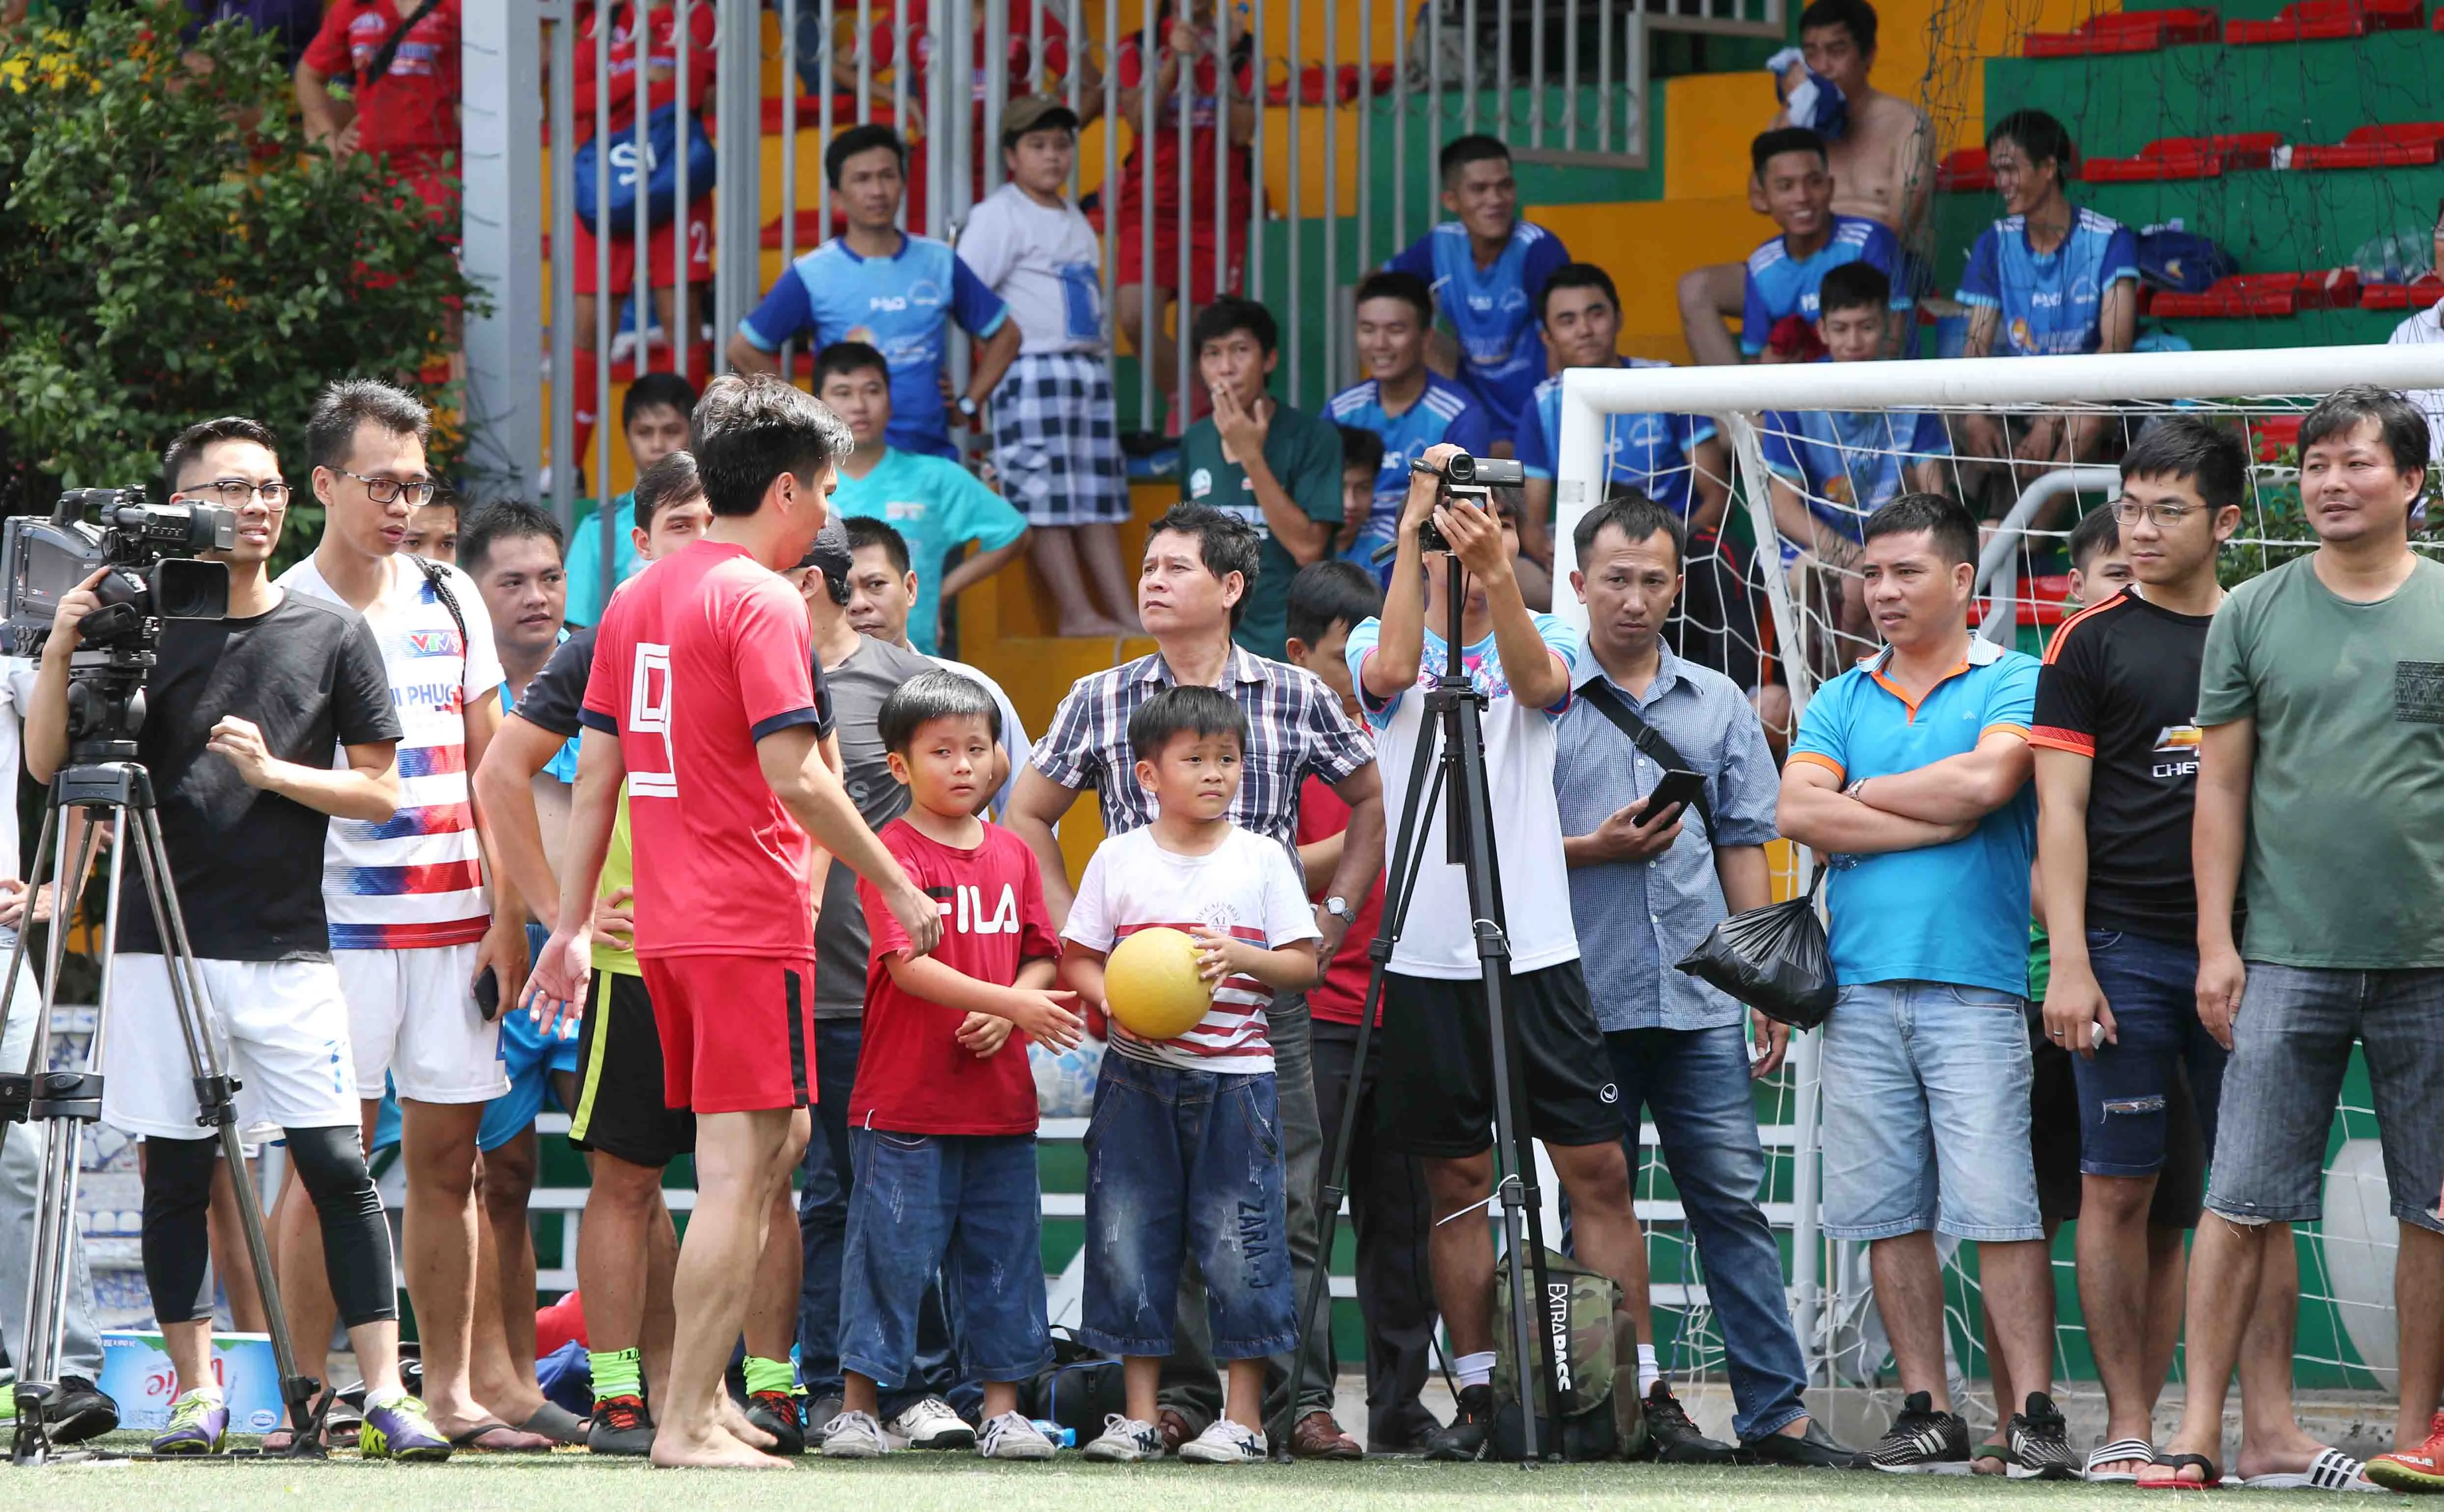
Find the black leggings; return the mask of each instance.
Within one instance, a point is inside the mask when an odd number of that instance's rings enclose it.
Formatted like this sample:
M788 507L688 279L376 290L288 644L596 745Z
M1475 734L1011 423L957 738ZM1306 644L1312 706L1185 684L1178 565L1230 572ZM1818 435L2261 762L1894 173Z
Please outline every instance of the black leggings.
M394 1262L389 1230L377 1189L367 1170L356 1126L285 1130L288 1154L318 1212L331 1287L343 1323L350 1327L397 1317ZM210 1253L207 1220L218 1140L146 1138L141 1250L145 1274L158 1321L166 1324L210 1318L209 1304L200 1298Z

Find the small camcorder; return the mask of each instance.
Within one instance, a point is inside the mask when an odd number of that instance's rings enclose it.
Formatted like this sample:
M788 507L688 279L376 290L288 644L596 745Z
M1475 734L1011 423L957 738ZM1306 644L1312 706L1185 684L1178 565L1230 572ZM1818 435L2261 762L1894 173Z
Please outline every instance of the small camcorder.
M1413 470L1439 477L1445 502L1465 499L1475 507L1491 511L1491 490L1496 488L1516 488L1525 485L1524 466L1516 460L1477 457L1462 452L1448 457L1439 471L1421 461L1413 465ZM1419 527L1419 545L1422 552L1448 552L1452 549L1430 517Z
M69 489L47 518L13 516L0 529L0 578L7 589L6 624L0 626L0 642L9 654L29 657L40 653L63 599L100 568L111 569L94 587L102 607L81 622L80 644L96 648L143 649L157 638L160 619L220 619L228 613L228 572L225 564L194 560L197 552L231 549L236 541L237 512L223 506L201 503L153 504L139 488Z

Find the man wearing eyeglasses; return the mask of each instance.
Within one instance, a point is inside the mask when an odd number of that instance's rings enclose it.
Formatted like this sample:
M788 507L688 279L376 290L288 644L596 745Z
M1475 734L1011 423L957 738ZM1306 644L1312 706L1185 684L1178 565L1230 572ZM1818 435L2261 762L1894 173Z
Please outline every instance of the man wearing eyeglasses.
M293 593L343 604L362 614L380 646L399 724L400 809L386 822L344 819L331 825L324 881L334 959L349 1004L355 1082L369 1134L387 1082L401 1105L407 1287L419 1327L426 1390L435 1424L462 1447L528 1451L549 1447L549 1440L513 1426L535 1420L544 1404L534 1382L491 1368L496 1352L478 1361L472 1344L478 1225L472 1203L482 1107L509 1089L498 1055L497 1005L515 1001L528 967L523 911L511 890L490 901L469 782L500 721L502 671L480 590L461 569L402 553L410 514L435 491L425 451L430 416L420 401L376 379L332 383L315 408L306 432L315 495L326 513L315 552L279 579ZM297 1320L301 1348L317 1339L311 1316Z

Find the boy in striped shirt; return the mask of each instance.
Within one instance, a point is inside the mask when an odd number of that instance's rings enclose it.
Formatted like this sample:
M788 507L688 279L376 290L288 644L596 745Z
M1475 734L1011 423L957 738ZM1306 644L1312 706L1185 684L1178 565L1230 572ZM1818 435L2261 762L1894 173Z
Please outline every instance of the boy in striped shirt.
M1063 982L1093 1006L1104 1006L1104 961L1119 941L1145 928L1171 927L1194 935L1213 1005L1199 1023L1172 1040L1143 1040L1113 1021L1088 1135L1087 1261L1081 1342L1123 1356L1128 1406L1084 1451L1089 1460L1135 1461L1160 1457L1163 1438L1155 1424L1162 1359L1172 1352L1179 1269L1193 1249L1207 1282L1214 1357L1228 1363L1225 1414L1179 1451L1183 1459L1216 1464L1260 1463L1268 1452L1260 1419L1266 1358L1296 1345L1273 1058L1265 1010L1273 989L1298 990L1315 982L1317 926L1297 873L1281 844L1234 826L1228 815L1241 780L1249 726L1236 702L1219 690L1183 685L1148 699L1128 723L1137 780L1159 804L1153 823L1104 841L1090 862L1066 919Z

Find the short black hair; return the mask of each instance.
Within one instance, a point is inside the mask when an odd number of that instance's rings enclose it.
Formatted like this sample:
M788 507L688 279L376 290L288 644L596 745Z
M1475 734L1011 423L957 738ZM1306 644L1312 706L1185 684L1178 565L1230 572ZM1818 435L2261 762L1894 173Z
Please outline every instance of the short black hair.
M1243 331L1254 337L1263 352L1269 355L1279 348L1279 331L1274 316L1263 304L1238 296L1225 295L1195 312L1191 328L1191 353L1199 351L1208 342Z
M2032 163L2050 161L2058 166L2060 180L2066 182L2075 175L2077 154L2071 136L2062 121L2043 109L2026 108L2008 113L1987 131L1985 143L1990 152L1996 141L2007 138L2019 146Z
M1978 525L1964 505L1945 495L1923 492L1903 493L1869 515L1863 524L1862 542L1868 543L1884 536L1924 532L1930 535L1933 544L1951 562L1975 564L1979 557Z
M1891 283L1887 274L1871 263L1862 260L1840 265L1823 275L1819 289L1819 317L1858 308L1871 308L1880 312L1890 304Z
M1872 54L1877 46L1878 14L1868 0L1811 0L1799 16L1798 30L1803 36L1808 30L1839 25L1846 28L1863 52Z
M670 371L653 371L639 376L627 390L621 404L620 420L623 433L642 413L658 408L676 409L683 418L691 415L699 398L698 391L685 378Z
M1558 289L1574 288L1593 288L1602 291L1617 314L1621 306L1615 282L1605 269L1592 263L1573 262L1562 266L1548 275L1537 296L1537 311L1540 324L1546 320L1550 296Z
M1329 559L1307 564L1293 578L1287 595L1287 636L1312 646L1338 622L1350 629L1381 613L1382 590L1373 574L1355 562Z
M2082 517L2068 537L2066 547L2072 568L2084 573L2096 557L2119 550L2120 544L2119 528L2114 510L2110 507L2100 507Z
M1248 716L1233 698L1218 689L1195 686L1174 686L1151 697L1133 713L1126 728L1134 760L1156 760L1176 736L1182 734L1208 736L1228 733L1236 739L1244 754L1249 739Z
M498 541L536 538L549 540L565 563L566 552L566 535L554 514L527 500L503 499L481 506L467 516L462 524L458 547L460 564L473 576Z
M1768 163L1774 157L1793 153L1805 153L1815 156L1822 165L1828 161L1825 143L1817 132L1804 126L1788 126L1762 132L1751 140L1752 175L1762 182Z
M811 380L814 390L819 394L828 378L871 370L882 373L887 386L891 375L888 360L879 349L865 341L850 340L833 342L822 348L815 356Z
M1387 451L1380 433L1364 427L1337 425L1342 443L1342 466L1344 472L1351 469L1362 467L1371 474L1380 470Z
M868 547L879 547L883 550L895 572L903 576L912 570L912 559L908 544L903 534L884 521L864 516L848 516L842 520L852 552Z
M1618 529L1628 543L1645 542L1659 531L1667 537L1672 547L1676 571L1685 562L1686 538L1684 524L1669 510L1639 489L1625 486L1615 488L1603 505L1582 515L1573 529L1574 552L1583 571L1591 555L1599 534L1607 527Z
M763 375L743 378L733 373L710 383L693 416L692 446L707 501L715 516L751 516L761 508L765 492L783 471L810 480L855 448L848 427L818 400L779 378Z
M839 132L825 150L824 161L825 179L834 190L840 190L844 164L848 158L880 148L892 150L903 175L907 171L908 150L905 141L894 128L875 121L852 126Z
M360 378L335 381L324 388L308 419L306 437L309 467L340 470L351 457L354 437L361 425L370 423L395 435L411 435L421 444L430 438L431 415L425 405L404 391L379 379Z
M1447 186L1462 169L1473 162L1490 160L1510 163L1511 156L1508 145L1496 137L1480 133L1460 136L1446 143L1439 151L1437 164L1438 179Z
M267 425L248 417L231 415L199 422L185 429L165 448L161 462L164 495L177 491L181 471L209 446L224 441L243 441L257 444L276 453L278 449L275 434Z
M633 496L633 517L636 527L650 533L655 520L665 507L703 495L703 487L694 453L684 448L668 453L645 470L636 480Z
M2398 471L2425 470L2430 460L2430 427L2418 407L2397 392L2372 385L2351 385L2335 391L2315 404L2302 423L2297 442L2302 455L2316 443L2337 436L2346 436L2364 422L2375 421Z
M1380 269L1364 277L1357 286L1352 307L1376 299L1391 299L1405 302L1416 309L1421 326L1431 326L1435 313L1431 290L1425 280L1414 273L1399 269Z
M1231 612L1231 625L1235 631L1251 598L1259 571L1262 538L1251 524L1205 505L1181 503L1174 506L1149 526L1146 538L1149 547L1157 537L1166 533L1183 533L1197 539L1201 562L1217 580L1235 572L1243 576L1244 591Z
M2246 504L2251 464L2246 443L2234 432L2196 415L2162 415L2147 426L2127 451L2119 468L2124 479L2143 477L2191 481L2211 512ZM2422 438L2418 455L2424 460L2426 448Z
M885 750L905 756L923 725L938 719L982 717L994 743L1002 739L1000 709L985 686L961 673L936 668L916 674L892 691L876 714L876 729Z

